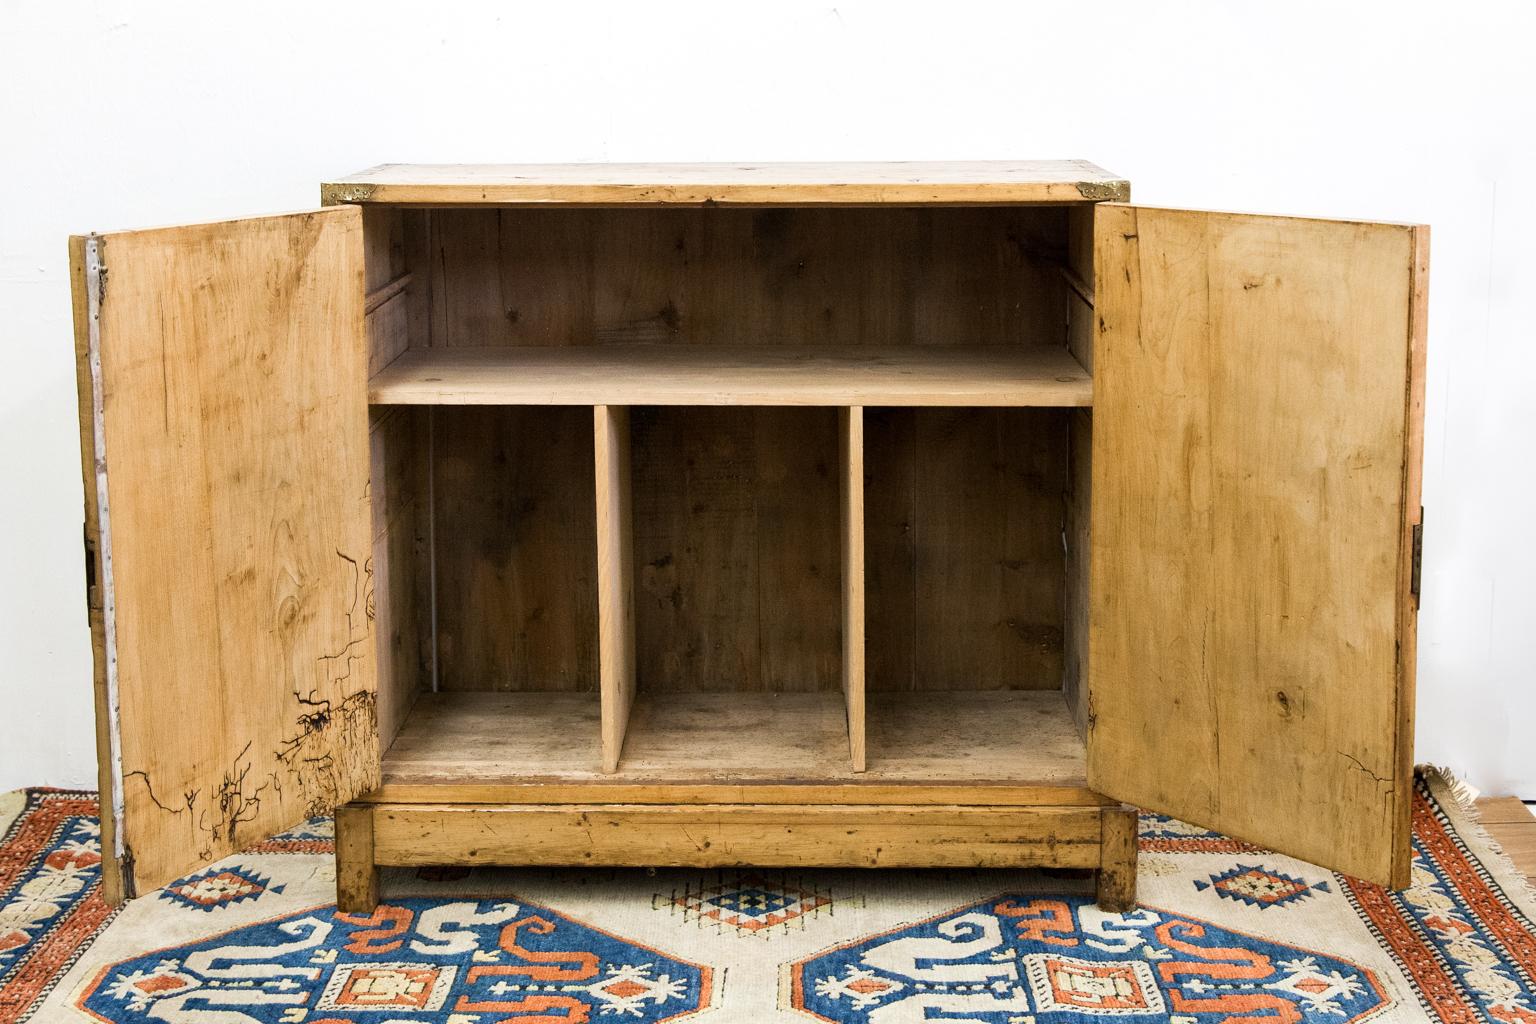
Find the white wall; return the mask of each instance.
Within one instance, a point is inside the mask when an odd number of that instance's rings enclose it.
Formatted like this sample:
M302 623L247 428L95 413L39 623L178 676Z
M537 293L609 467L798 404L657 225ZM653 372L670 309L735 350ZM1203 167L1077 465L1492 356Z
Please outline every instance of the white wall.
M82 598L81 511L65 234L314 206L320 179L386 161L1089 158L1128 177L1144 203L1422 221L1434 225L1425 500L1428 518L1420 656L1419 757L1455 766L1483 788L1536 796L1536 453L1536 334L1530 322L1536 267L1536 62L1529 51L1536 24L1529 0L1415 7L1397 0L1342 4L932 3L560 3L369 4L56 2L7 4L0 16L0 482L0 786L93 784L89 648Z

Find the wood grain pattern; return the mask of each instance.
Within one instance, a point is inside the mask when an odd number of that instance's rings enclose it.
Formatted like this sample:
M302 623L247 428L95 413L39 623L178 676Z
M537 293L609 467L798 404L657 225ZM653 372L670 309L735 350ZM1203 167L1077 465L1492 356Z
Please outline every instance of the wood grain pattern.
M385 164L322 185L322 202L327 205L342 202L469 205L473 204L780 205L922 203L954 204L1067 203L1129 198L1127 182L1083 160L1047 161L897 162L869 163L613 163L465 165Z
M432 678L429 560L424 549L429 541L427 514L426 410L402 409L371 410L369 436L371 474L370 491L372 541L370 569L373 581L372 606L377 653L377 711L381 744L387 746L400 727L424 683Z
M1099 807L1114 803L1084 785L1028 785L982 781L928 784L916 782L872 783L747 781L736 783L638 782L493 779L482 781L439 779L432 781L392 781L388 774L382 786L359 799L367 803L483 804L563 804L567 803L690 804L772 803L783 804L897 804L1008 806L1072 806Z
M599 406L594 409L596 465L597 550L602 748L605 771L617 769L636 686L635 658L634 570L630 420L628 407Z
M863 408L839 409L840 491L842 547L841 571L842 591L842 680L852 767L855 772L863 772L866 766L864 588L864 461Z
M371 914L377 905L379 897L379 871L375 861L374 822L375 809L368 804L350 803L338 807L335 812L335 860L336 864L337 910L343 913Z
M661 345L415 349L397 357L369 380L369 398L374 404L515 405L958 406L1085 406L1091 404L1092 382L1080 365L1063 349L1004 347L948 347L864 348L838 351L786 346L751 348Z
M642 691L839 691L841 671L837 422L834 409L728 409L645 407L632 410L638 685Z
M88 389L102 425L91 446L88 473L103 470L110 498L118 706L101 709L120 729L122 886L128 896L166 882L376 786L379 770L371 599L362 215L355 208L111 235L97 240L108 280L94 328L101 386Z
M1090 782L1107 794L1383 884L1401 881L1407 846L1404 675L1401 652L1412 622L1402 609L1408 487L1414 461L1414 297L1422 275L1419 230L1411 227L1105 206L1098 208L1096 294L1101 327L1096 362L1093 452Z
M580 407L516 408L474 407L436 409L434 466L435 470L439 684L442 690L597 690L599 679L594 441L591 409Z
M526 783L537 780L560 782L716 784L992 783L1022 786L1081 788L1085 777L1084 751L1060 692L1005 691L948 693L940 702L925 694L870 694L867 712L869 766L856 773L849 762L846 706L839 692L649 694L642 689L632 706L619 770L608 774L602 768L598 702L593 695L549 693L424 693L384 759L384 778L389 785Z
M431 345L436 348L637 344L745 347L772 345L808 347L963 345L1061 348L1068 290L1059 269L1066 254L1064 207L967 209L593 210L430 210L426 262L431 292Z
M1132 807L1105 807L1101 813L1101 844L1096 886L1096 903L1101 910L1111 913L1128 913L1136 908L1138 845L1138 813Z
M651 805L487 806L386 804L374 806L375 859L383 865L416 866L446 863L480 865L635 865L655 866L934 867L977 868L1037 866L1096 867L1099 863L1100 812L1094 808L1040 808L771 805Z
M1058 411L1013 409L866 410L868 679L870 690L1060 689L1062 683L1064 562L1062 538L1067 462L1066 422Z

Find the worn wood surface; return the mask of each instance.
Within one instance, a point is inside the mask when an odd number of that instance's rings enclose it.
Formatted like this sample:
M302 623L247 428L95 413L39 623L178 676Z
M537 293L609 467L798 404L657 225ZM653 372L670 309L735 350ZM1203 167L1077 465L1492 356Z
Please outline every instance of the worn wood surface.
M794 205L1069 203L1128 198L1128 183L1085 160L1050 161L735 163L385 164L322 185L323 204L346 202L469 205L475 204Z
M426 409L372 409L369 428L372 553L372 609L377 652L377 708L380 742L386 746L396 733L420 690L431 683L431 648L430 563L426 549L430 539L427 478Z
M862 408L839 409L840 489L842 547L841 571L842 593L842 684L845 701L851 761L854 772L864 771L866 766L865 633L864 596L864 445Z
M335 862L336 866L337 910L344 913L371 914L379 898L379 873L375 857L374 826L374 806L351 802L335 809Z
M375 786L379 772L371 595L362 215L346 209L104 236L98 241L108 279L94 333L101 383L87 392L101 419L88 450L87 474L104 473L109 500L115 622L115 654L117 705L100 709L118 727L122 815L117 819L127 895L153 888Z
M1080 732L1086 733L1090 687L1089 652L1091 517L1091 464L1093 417L1091 409L1080 409L1068 415L1068 460L1064 532L1065 554L1063 686ZM1068 210L1067 265L1083 287L1069 295L1067 347L1073 358L1091 374L1098 327L1094 309L1094 207L1085 207Z
M1415 294L1422 285L1421 231L1413 227L1105 206L1098 208L1096 299L1101 325L1095 365L1089 782L1109 795L1379 883L1406 883L1409 719L1402 651L1412 629L1401 586L1417 446Z
M1060 689L1062 684L1064 563L1062 537L1067 464L1066 420L1060 411L1013 409L866 409L867 681L870 690Z
M370 379L369 400L377 404L462 405L683 405L1085 406L1091 403L1092 380L1071 355L1061 348L916 346L838 350L786 346L745 348L692 345L607 345L585 346L415 349L396 359Z
M640 689L654 692L699 690L770 691L839 690L841 674L837 415L834 409L732 409L645 407L632 410L637 679Z
M1096 887L1096 902L1101 910L1112 913L1124 913L1132 911L1136 907L1138 847L1138 812L1132 807L1105 807L1102 812L1101 844Z
M867 710L868 771L855 773L850 762L845 703L841 692L649 694L642 689L631 709L622 756L616 773L602 770L599 707L595 695L567 693L444 693L423 695L384 759L383 775L388 785L509 784L539 779L555 782L730 784L750 782L823 785L908 783L926 785L958 783L1077 788L1085 786L1084 750L1060 692L1028 691L958 692L942 694L869 694Z
M1068 291L1059 269L1065 256L1065 208L1004 209L734 210L430 210L427 262L431 292L431 342L434 347L563 346L627 343L746 347L773 345L822 347L936 345L1061 347Z
M599 601L601 724L604 769L610 772L617 767L636 686L635 656L634 570L630 416L628 407L599 405L594 410L596 464L597 554Z
M92 689L95 718L98 793L100 802L101 896L108 905L119 905L125 897L125 876L117 843L117 819L116 796L120 790L117 774L120 767L114 723L116 713L115 682L109 687L107 665L109 647L105 627L105 579L98 486L95 423L97 389L93 375L90 284L87 279L86 237L71 235L68 245L71 286L84 508L84 567L86 575L86 602L93 657Z
M1098 867L1101 812L1096 808L1037 808L862 805L620 805L486 806L382 804L374 807L375 860L384 865L420 866L432 864L867 867Z
M582 407L514 408L478 407L436 409L434 454L439 682L442 690L597 690L599 670L594 445L591 409Z

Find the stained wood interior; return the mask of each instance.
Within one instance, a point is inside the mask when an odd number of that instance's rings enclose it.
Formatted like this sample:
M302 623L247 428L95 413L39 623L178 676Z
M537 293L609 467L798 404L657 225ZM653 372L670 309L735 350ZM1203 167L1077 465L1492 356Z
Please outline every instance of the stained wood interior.
M1061 689L1063 669L1065 568L1062 541L1067 488L1067 414L1056 409L865 409L867 678L870 691L1030 689Z
M845 784L991 782L1049 786L1084 786L1084 750L1060 692L948 693L941 702L919 694L871 694L869 713L869 762L867 771L855 773L850 765L843 699L840 693L693 693L684 698L641 691L631 712L623 757L616 772L603 771L596 704L579 694L464 693L424 695L383 761L385 786L439 784L496 785L540 780L593 783L678 782L833 782Z
M442 691L487 690L595 691L598 685L598 637L593 418L590 407L462 407L435 410L432 449L436 547L437 679Z
M921 769L945 778L943 733L916 708L952 709L965 730L1000 723L978 756L1001 779L1046 778L1045 761L1074 762L1035 730L1072 717L1059 691L1076 670L1082 568L1067 555L1083 541L1086 434L1071 410L1092 401L1086 362L1092 282L1073 243L1082 215L1063 207L824 209L371 209L369 312L375 426L376 558L390 666L386 740L407 720L393 758L460 726L456 707L484 714L459 740L471 760L483 741L527 752L508 772L644 774L653 761L678 774L777 772L765 751L732 748L752 714L762 735L807 730L803 776L841 777L867 756L870 778ZM845 624L852 609L864 619L864 672L851 676ZM891 402L861 409L862 467L851 461L848 409L867 396ZM848 542L863 547L861 586L850 587ZM782 383L783 360L804 360L803 388ZM850 493L863 496L858 524L848 523ZM980 779L976 765L952 768L954 779ZM742 351L762 380L740 376ZM559 755L536 735L563 736ZM492 714L518 719L496 734Z
M892 207L864 209L439 209L427 211L433 347L546 346L626 343L725 346L811 346L998 345L1062 347L1069 290L1058 268L1066 259L1067 207L926 208Z
M632 409L637 685L641 691L841 691L841 618L838 418L834 409L643 407Z

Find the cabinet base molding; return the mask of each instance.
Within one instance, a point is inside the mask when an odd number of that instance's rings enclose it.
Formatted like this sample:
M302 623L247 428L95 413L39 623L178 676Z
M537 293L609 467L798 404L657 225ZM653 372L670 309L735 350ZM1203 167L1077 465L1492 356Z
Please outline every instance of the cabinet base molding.
M1135 812L1118 807L1075 806L746 804L399 804L358 802L340 809L336 819L338 906L346 912L369 912L378 903L378 867L428 865L719 867L944 867L1005 868L1038 867L1092 869L1098 871L1098 899L1105 909L1127 909L1135 903Z

